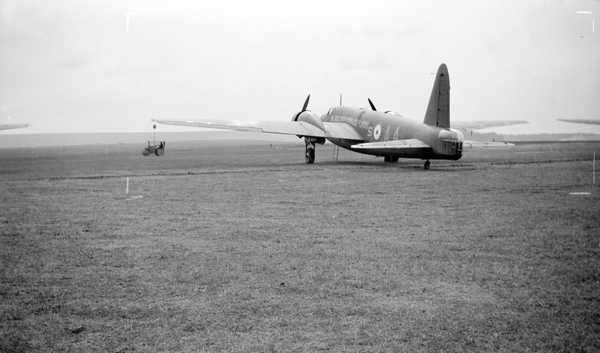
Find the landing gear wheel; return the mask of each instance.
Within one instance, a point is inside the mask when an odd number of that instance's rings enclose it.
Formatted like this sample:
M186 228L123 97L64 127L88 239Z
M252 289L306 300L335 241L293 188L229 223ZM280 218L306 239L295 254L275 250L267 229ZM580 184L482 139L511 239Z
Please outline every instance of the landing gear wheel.
M430 164L431 164L429 160L425 160L427 161L424 164L424 168L425 170L429 170L430 168Z
M384 162L390 163L394 163L398 161L399 157L391 156L384 156Z
M306 164L313 164L315 160L315 143L313 142L305 141L305 147L306 145L305 154L305 160Z
M314 149L308 149L306 152L305 160L306 164L313 164L315 160L315 153Z

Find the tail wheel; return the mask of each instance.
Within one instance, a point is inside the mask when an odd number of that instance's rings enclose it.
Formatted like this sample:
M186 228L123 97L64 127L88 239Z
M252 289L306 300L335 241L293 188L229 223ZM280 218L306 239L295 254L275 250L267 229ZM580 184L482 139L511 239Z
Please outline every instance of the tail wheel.
M424 168L425 170L429 170L430 168L430 164L431 164L429 160L425 160L427 161L424 164Z

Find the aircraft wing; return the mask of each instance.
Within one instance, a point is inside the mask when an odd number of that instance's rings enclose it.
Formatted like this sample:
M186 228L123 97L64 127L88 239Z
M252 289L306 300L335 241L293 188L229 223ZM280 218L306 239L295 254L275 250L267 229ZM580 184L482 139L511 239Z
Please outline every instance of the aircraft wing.
M30 126L27 124L0 124L0 130L6 130L13 129L24 128Z
M364 139L356 130L355 128L350 125L346 123L340 122L336 123L328 122L323 123L327 131L327 137L350 140L363 141Z
M491 120L489 121L456 121L451 123L451 127L462 130L468 129L472 130L476 130L493 127L509 126L514 125L525 124L529 122L522 120Z
M249 132L266 133L319 137L326 137L326 133L312 124L300 121L278 122L267 122L248 124L225 123L221 122L171 120L159 120L153 119L153 121L160 124L169 125L194 127L220 129Z
M559 121L567 122L571 123L590 124L596 125L600 125L600 119L556 119Z
M324 123L326 131L324 131L312 124L301 121L273 122L261 122L249 124L242 124L221 122L170 120L161 120L153 119L153 122L166 125L184 126L193 127L208 128L239 131L250 132L279 134L303 136L328 138L332 138L356 140L364 140L353 127L345 123Z

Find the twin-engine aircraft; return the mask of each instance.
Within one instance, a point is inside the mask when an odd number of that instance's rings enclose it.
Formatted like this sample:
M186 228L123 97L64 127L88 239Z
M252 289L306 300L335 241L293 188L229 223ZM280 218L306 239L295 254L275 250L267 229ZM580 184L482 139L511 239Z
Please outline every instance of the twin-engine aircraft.
M312 164L315 160L315 144L324 144L326 140L344 148L355 152L383 157L385 162L397 162L399 158L415 158L425 160L424 168L429 170L432 159L458 160L462 158L463 148L505 146L510 144L493 142L485 143L465 140L462 131L450 127L450 88L448 71L445 64L441 64L437 72L423 124L393 112L379 112L369 98L370 109L342 106L330 108L328 112L320 116L308 110L310 94L306 99L300 111L293 115L290 122L266 122L249 125L201 121L152 120L161 124L280 134L296 135L305 140L305 163ZM492 122L473 122L469 124L463 124L462 128L479 129L487 127L524 123L521 121L494 121Z

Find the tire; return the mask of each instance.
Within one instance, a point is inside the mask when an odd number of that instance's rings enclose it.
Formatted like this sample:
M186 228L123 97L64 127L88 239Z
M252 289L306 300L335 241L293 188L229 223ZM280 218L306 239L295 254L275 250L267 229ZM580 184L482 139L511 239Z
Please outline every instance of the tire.
M306 150L305 159L306 164L313 164L315 160L315 152L314 148L312 149L308 149Z

